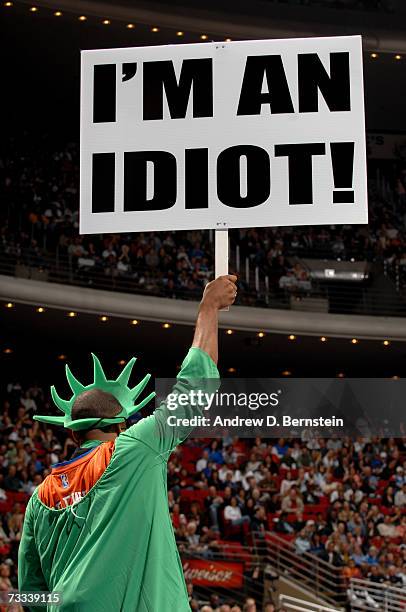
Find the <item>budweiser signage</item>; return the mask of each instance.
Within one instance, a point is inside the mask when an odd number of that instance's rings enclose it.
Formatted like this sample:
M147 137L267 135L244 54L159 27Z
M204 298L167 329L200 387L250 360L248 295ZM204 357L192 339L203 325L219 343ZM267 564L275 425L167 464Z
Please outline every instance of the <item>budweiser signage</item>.
M243 585L243 575L244 565L240 563L216 561L209 561L198 559L183 560L183 568L185 579L197 586L235 588L241 588Z

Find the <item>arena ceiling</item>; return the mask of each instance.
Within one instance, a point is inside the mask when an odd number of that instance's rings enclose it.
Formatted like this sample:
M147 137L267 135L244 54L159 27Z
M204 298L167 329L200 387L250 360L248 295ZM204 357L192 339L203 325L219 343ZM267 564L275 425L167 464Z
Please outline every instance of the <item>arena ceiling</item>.
M0 326L3 331L0 340L0 364L3 380L37 380L43 383L56 382L66 386L64 379L64 363L69 362L74 370L85 372L91 369L90 352L98 354L113 372L120 371L120 362L134 355L139 357L135 372L141 376L150 371L154 376L175 377L192 339L193 329L190 325L172 324L164 327L165 319L154 322L138 319L135 325L132 318L109 316L104 321L99 315L80 313L75 316L68 316L69 310L47 308L41 312L37 310L40 305L16 304L9 309L4 301L0 306ZM406 375L406 342L391 341L387 346L380 340L359 340L355 344L348 338L328 338L323 342L320 336L295 335L267 332L261 337L254 331L234 330L230 335L224 327L220 332L220 368L223 375L243 377L280 377L285 375L297 377L335 377L342 374L348 377L402 377Z
M95 9L96 3L89 0L76 6L76 0L42 1L35 4L36 12L32 12L33 0L14 0L8 8L5 1L0 7L0 50L7 59L3 64L3 77L7 85L7 95L3 100L3 132L15 131L15 127L52 133L54 137L75 140L79 139L80 50L87 49L190 43L214 40L281 36L290 34L271 30L279 15L259 19L257 12L255 19L266 26L261 33L236 35L230 27L238 11L253 4L239 1L234 7L231 22L229 10L225 15L223 22L217 21L214 13L208 11L213 19L213 24L199 20L189 23L185 22L200 3L189 3L189 9L181 10L181 3L160 5L162 11L152 11L153 3L148 3L150 12L143 17L124 13L117 17L113 14L122 4L105 3L107 12ZM367 129L380 130L406 131L406 116L403 102L406 97L405 60L399 61L396 57L402 58L401 50L406 44L406 34L400 31L395 36L401 41L393 46L392 53L377 53L378 39L372 46L374 53L364 54ZM294 14L313 12L307 7L291 7L262 0L253 0L269 11L294 9ZM352 33L362 31L355 21L365 14L351 11ZM338 20L348 15L348 11L329 10ZM394 16L378 13L380 21L394 22ZM393 25L392 34L406 22L401 18ZM325 35L332 32L322 26L316 33ZM337 27L335 33L348 33L349 29ZM145 5L137 2L134 11ZM375 19L376 15L367 14L368 19ZM250 22L248 17L242 20L244 24ZM78 21L81 16L86 17L86 21ZM295 35L301 35L299 30L295 30ZM224 0L219 6L225 7ZM218 26L213 32L214 23Z
M222 37L226 36L237 39L274 38L359 34L363 35L365 49L393 53L400 53L406 51L406 42L403 19L399 19L399 15L405 11L403 5L398 2L395 15L380 12L344 11L333 11L310 7L292 6L260 0L236 0L232 3L228 0L188 0L177 0L173 2L162 0L153 2L122 0L118 3L95 0L39 0L37 6L57 9L66 12L97 16L122 21L127 21L150 25L158 21L162 27L191 32L204 32L211 37ZM20 0L20 4L32 6L32 0Z

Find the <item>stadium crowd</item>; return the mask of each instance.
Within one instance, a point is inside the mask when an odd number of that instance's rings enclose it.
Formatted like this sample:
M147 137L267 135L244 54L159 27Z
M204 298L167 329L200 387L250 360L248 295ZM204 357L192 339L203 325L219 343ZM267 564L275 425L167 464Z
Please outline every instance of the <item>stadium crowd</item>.
M402 439L291 439L257 440L190 440L176 450L168 461L168 504L180 552L210 559L218 555L225 543L234 542L266 549L268 535L274 533L293 544L298 555L309 554L314 555L339 568L345 578L364 577L374 582L406 587L406 441ZM16 586L17 555L26 501L37 485L41 483L53 464L69 458L75 446L68 433L63 430L47 428L32 419L33 414L50 410L50 397L36 384L28 388L15 381L3 389L3 406L0 419L0 591ZM223 602L217 609L223 612L239 610ZM200 610L190 585L192 610ZM247 606L246 611L254 612L256 608Z
M5 139L0 152L0 265L6 273L24 275L24 268L43 270L50 278L95 287L112 288L172 297L194 298L200 295L201 289L213 273L213 232L201 231L80 236L78 222L78 146L73 142L58 150L45 136L37 139L25 135L15 139ZM253 273L246 285L245 262L249 262L250 270L258 269L262 279L268 278L267 290L274 297L289 294L308 294L313 289L308 271L302 260L307 257L329 259L377 261L390 267L398 266L406 270L406 211L405 207L406 175L400 169L398 180L393 179L393 194L383 202L374 186L370 185L369 228L363 226L243 229L230 231L233 267L240 260L241 300L250 303L250 291L255 283Z
M263 538L266 531L274 531L294 543L297 554L311 553L341 569L346 577L367 577L375 582L388 582L394 585L406 586L406 449L404 440L384 439L359 440L341 439L319 439L306 442L295 440L266 441L258 438L250 448L240 440L224 446L216 440L203 450L196 464L194 477L186 475L191 472L182 465L182 455L189 452L181 448L179 457L173 457L168 466L168 480L170 487L170 503L174 524L179 541L187 539L209 555L211 540L234 532L240 526L240 537L247 542L251 531ZM182 493L190 489L204 490L204 506L200 507L194 501L186 514L181 514Z

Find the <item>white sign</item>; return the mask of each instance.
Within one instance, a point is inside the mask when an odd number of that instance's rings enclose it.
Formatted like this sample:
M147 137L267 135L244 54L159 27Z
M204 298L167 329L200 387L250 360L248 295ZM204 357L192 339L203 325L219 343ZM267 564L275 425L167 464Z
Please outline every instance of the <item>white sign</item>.
M367 223L366 157L361 37L345 37L272 40L178 45L82 51L80 229L82 233L153 231L166 230L320 224L342 224Z

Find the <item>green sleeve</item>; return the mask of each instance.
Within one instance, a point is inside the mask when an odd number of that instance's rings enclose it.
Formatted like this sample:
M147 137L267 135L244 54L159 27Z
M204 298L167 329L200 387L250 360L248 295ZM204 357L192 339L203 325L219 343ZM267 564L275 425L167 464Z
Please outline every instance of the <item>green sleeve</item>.
M19 547L18 556L18 585L19 591L48 591L48 586L45 580L42 570L39 556L35 540L34 529L34 519L31 501L32 497L27 505L24 521L22 535ZM42 606L34 608L37 610L47 608Z
M168 408L167 401L163 401L151 416L145 418L128 429L123 435L132 437L141 441L158 453L164 455L170 452L190 434L194 427L190 426L168 426L167 421L168 417L176 415L176 417L189 419L194 416L202 414L202 406L193 405L179 406L173 411ZM201 390L208 393L212 393L216 391L219 385L219 373L216 365L207 353L198 348L192 347L183 361L181 369L177 377L177 381L172 390L171 395L176 396L182 393L188 393L192 390L196 391Z

